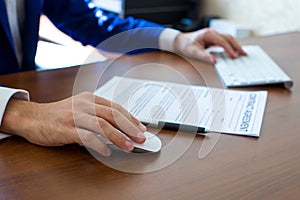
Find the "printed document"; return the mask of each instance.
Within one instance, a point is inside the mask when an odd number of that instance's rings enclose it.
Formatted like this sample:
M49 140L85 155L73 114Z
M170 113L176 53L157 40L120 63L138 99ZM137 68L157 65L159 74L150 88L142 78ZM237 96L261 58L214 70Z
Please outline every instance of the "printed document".
M40 67L39 70L62 68L74 66L78 66L87 64L106 61L107 59L96 50L91 48L87 48L80 46L73 45L67 46L59 44L51 43L52 42L39 41L38 44L37 51L35 59L35 63Z
M97 95L111 100L118 103L124 107L139 120L143 122L159 121L190 125L203 127L212 132L226 133L239 135L259 137L265 108L267 99L267 91L243 91L214 88L184 84L137 79L122 77L114 77L94 92Z

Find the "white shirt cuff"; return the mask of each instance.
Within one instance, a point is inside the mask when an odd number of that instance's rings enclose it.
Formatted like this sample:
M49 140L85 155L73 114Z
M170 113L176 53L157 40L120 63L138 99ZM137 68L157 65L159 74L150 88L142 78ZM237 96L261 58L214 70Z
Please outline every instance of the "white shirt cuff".
M0 124L1 126L3 116L5 112L6 107L8 103L11 98L15 98L23 100L25 100L29 101L29 95L28 91L23 90L19 89L16 89L4 87L0 87ZM0 140L4 138L10 136L5 134L0 133Z
M181 32L177 30L169 28L165 28L161 33L159 37L159 48L162 50L167 51L174 52L174 42L178 34L182 33Z

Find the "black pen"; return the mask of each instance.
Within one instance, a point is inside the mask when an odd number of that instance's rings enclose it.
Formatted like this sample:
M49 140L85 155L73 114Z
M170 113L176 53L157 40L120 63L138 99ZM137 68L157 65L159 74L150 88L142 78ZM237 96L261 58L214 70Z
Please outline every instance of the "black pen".
M182 124L174 122L155 121L148 122L144 121L146 120L141 120L141 121L144 125L156 128L159 128L168 130L179 131L190 132L197 133L206 134L207 132L206 128L192 125Z

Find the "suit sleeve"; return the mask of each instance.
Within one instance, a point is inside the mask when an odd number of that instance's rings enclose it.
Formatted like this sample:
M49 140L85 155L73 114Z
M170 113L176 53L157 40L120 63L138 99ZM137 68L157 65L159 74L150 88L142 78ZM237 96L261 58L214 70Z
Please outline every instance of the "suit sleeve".
M61 30L73 38L85 45L91 45L107 51L111 51L123 53L137 53L151 50L159 48L159 36L164 27L155 23L140 19L135 19L131 17L124 18L124 19L95 7L94 5L87 0L65 0L61 1L53 0L44 0L43 11L54 24Z

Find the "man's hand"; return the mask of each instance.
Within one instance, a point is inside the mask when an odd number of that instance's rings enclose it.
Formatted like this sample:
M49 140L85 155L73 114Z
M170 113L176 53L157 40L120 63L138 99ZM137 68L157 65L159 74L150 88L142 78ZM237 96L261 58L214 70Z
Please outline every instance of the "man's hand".
M185 56L192 58L199 59L205 61L209 63L216 63L216 59L213 55L206 53L205 49L211 46L218 46L223 47L226 52L233 58L237 58L240 54L244 56L247 55L243 50L239 44L231 35L221 34L213 30L209 29L203 29L198 31L187 33L180 33L176 38L174 43L174 47L175 51Z
M129 138L138 143L142 143L146 140L143 133L147 130L142 124L123 108L117 104L100 97L95 96L91 93L86 92L57 102L43 104L11 99L8 104L3 119L0 131L11 134L22 136L32 143L44 146L57 146L74 143L83 144L103 155L110 156L110 151L107 146L97 135L103 136L125 151L129 152L133 150L133 146L132 142L121 134L120 131L126 134Z

